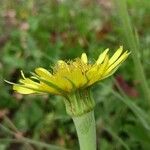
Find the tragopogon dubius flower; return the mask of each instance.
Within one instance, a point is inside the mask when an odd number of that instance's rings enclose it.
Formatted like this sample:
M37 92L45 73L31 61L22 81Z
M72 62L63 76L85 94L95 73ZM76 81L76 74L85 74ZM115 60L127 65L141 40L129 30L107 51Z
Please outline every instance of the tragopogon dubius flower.
M67 110L68 113L72 115L80 115L85 112L87 112L92 109L93 109L94 105L94 101L90 98L88 90L93 84L108 77L114 73L118 68L123 61L128 57L129 53L129 52L125 51L123 54L123 47L121 46L114 54L111 58L108 54L109 49L107 49L101 54L99 56L96 62L92 64L93 63L89 63L88 59L86 54L84 52L81 56L81 58L76 58L75 60L66 62L62 60L59 60L55 66L54 65L53 71L49 71L43 68L36 68L34 73L28 78L24 76L23 72L21 72L23 78L19 80L19 84L14 84L13 87L14 90L22 94L43 93L48 93L56 95L61 95L65 97L66 98L65 102ZM78 104L81 105L84 107L82 111L77 110L81 108L74 108L77 102L78 103L85 103L86 99L90 102L88 108L86 105L88 105L87 101L85 105L83 104ZM79 100L76 99L81 99Z

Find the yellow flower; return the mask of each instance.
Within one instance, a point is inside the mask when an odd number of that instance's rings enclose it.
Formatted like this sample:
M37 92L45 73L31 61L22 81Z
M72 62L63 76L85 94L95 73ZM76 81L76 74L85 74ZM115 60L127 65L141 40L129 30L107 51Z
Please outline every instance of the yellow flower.
M62 95L64 96L77 90L83 90L97 82L106 78L114 73L118 68L123 61L127 58L130 53L126 51L123 54L123 47L121 46L114 54L110 59L108 53L109 49L107 49L101 54L99 56L97 60L94 64L91 64L88 60L87 56L84 52L81 56L81 58L77 58L73 61L66 62L60 59L54 67L52 72L40 67L35 69L35 73L32 73L32 77L26 78L22 72L21 71L22 77L23 78L19 80L19 84L14 84L13 87L14 90L22 94L41 93L48 93L58 95Z
M72 116L79 116L83 114L91 111L94 109L95 103L91 96L90 91L90 87L95 83L108 77L114 73L118 68L123 61L127 58L130 53L126 51L123 54L123 47L120 47L114 54L110 59L108 53L109 49L107 49L101 54L99 56L96 62L92 64L88 60L87 56L84 52L81 56L81 58L76 58L75 60L66 62L62 60L59 60L55 66L53 67L53 71L49 71L43 68L36 68L34 73L31 73L31 76L28 78L25 77L22 71L21 70L22 79L19 80L19 84L13 84L13 89L18 92L22 94L43 93L48 93L65 97L64 101L66 108L68 114Z

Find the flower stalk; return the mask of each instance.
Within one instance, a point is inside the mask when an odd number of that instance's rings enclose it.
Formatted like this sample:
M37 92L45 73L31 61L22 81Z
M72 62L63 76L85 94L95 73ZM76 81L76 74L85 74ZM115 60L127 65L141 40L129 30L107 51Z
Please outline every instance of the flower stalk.
M95 102L92 97L89 88L82 90L81 89L76 91L69 95L68 94L68 99L65 99L66 110L68 114L72 117L74 124L76 128L77 133L80 147L80 150L96 150L96 130L95 125L94 110Z
M89 111L91 112L86 113L81 116L75 117L73 117L73 119L76 129L78 137L80 148L80 150L96 150L96 129L95 124L94 111Z

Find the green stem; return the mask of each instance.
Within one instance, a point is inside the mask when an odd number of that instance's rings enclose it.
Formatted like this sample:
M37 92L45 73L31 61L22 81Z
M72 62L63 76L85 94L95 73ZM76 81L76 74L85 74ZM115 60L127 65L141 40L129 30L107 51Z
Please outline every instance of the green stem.
M90 111L92 112L89 112L77 117L73 117L73 119L76 129L78 137L80 148L80 150L96 150L96 129L95 124L94 111Z

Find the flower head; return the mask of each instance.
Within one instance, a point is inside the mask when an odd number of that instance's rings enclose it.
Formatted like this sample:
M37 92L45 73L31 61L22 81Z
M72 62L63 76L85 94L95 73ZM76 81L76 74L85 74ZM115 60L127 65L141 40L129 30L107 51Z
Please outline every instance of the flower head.
M41 93L48 93L56 95L61 95L68 98L68 95L71 95L71 93L76 93L76 91L84 91L90 87L92 85L97 82L106 78L114 73L118 68L123 61L128 57L129 53L129 52L125 51L123 54L123 47L120 47L114 54L111 58L108 54L109 49L107 49L101 54L99 56L96 62L92 64L88 61L87 55L84 52L81 56L81 58L76 58L75 60L66 62L60 59L54 67L52 72L40 67L35 69L35 73L32 73L31 77L27 78L24 75L21 71L22 77L23 78L19 80L19 84L14 84L13 87L14 90L22 94ZM82 95L81 93L78 95Z
M122 54L123 49L121 46L110 59L108 53L109 49L107 49L101 54L99 56L97 60L94 64L89 64L87 56L84 52L81 56L81 58L77 58L73 61L66 62L62 60L59 60L56 65L53 69L53 73L43 68L36 68L34 74L33 72L31 77L27 78L24 75L21 71L22 77L19 81L20 84L14 84L13 87L14 90L22 94L41 93L47 93L59 95L70 93L78 89L82 89L86 88L99 81L106 78L114 73L118 68L123 61L127 58L129 54L127 51L123 53Z

